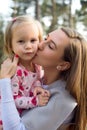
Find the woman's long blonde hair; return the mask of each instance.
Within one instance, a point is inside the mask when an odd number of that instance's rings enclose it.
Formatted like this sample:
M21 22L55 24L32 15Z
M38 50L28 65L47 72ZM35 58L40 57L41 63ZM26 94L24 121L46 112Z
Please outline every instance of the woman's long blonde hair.
M64 55L64 60L68 61L72 64L71 65L70 69L66 71L61 73L62 77L67 81L67 88L69 91L73 96L76 100L78 104L76 109L75 118L74 116L75 121L75 125L71 128L68 130L84 130L86 129L87 115L87 41L83 38L81 34L80 34L74 30L69 28L66 28L62 27L61 30L68 36L69 40L69 46L65 48Z

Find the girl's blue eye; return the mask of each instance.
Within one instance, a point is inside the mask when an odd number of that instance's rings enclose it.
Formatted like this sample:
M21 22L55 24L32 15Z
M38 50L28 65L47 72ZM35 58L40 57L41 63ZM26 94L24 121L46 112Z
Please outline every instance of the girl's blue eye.
M32 39L31 42L34 42L35 40L36 39Z
M22 44L26 41L23 40L19 40L18 43Z
M37 39L31 39L31 43L33 43L37 41Z

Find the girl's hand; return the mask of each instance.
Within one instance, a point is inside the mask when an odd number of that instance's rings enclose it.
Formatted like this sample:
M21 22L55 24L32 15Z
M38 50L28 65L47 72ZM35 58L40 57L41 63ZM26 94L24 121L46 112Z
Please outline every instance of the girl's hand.
M10 78L15 74L18 62L18 59L20 59L16 56L14 56L13 61L9 58L8 58L1 64L0 77L1 78Z
M48 90L44 89L43 88L38 86L39 87L35 87L33 94L34 92L34 96L38 95L39 94L43 95L41 96L46 96L50 97L50 92Z
M38 106L44 106L48 103L50 96L50 92L48 90L44 89L43 88L38 86L37 88L36 86L33 93L35 97L36 95L38 98Z
M41 94L37 95L38 97L38 106L44 106L48 103L50 96L44 96Z

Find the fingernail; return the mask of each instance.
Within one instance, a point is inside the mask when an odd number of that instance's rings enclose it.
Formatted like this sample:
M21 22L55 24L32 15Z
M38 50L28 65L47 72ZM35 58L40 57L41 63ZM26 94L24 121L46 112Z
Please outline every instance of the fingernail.
M15 56L17 59L19 57L16 53Z

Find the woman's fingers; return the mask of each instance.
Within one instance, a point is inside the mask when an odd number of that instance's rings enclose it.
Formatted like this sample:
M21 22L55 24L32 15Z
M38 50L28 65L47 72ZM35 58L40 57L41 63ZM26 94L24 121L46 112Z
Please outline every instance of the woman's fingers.
M19 59L18 55L15 55L13 59L13 63L17 65L19 60Z
M8 58L4 60L2 64L6 64L7 62L7 65L10 61L11 64L11 60L12 59Z
M18 59L20 59L14 56L13 60L12 60L9 58L8 58L2 63L1 68L0 74L0 78L10 78L15 74L18 62Z

